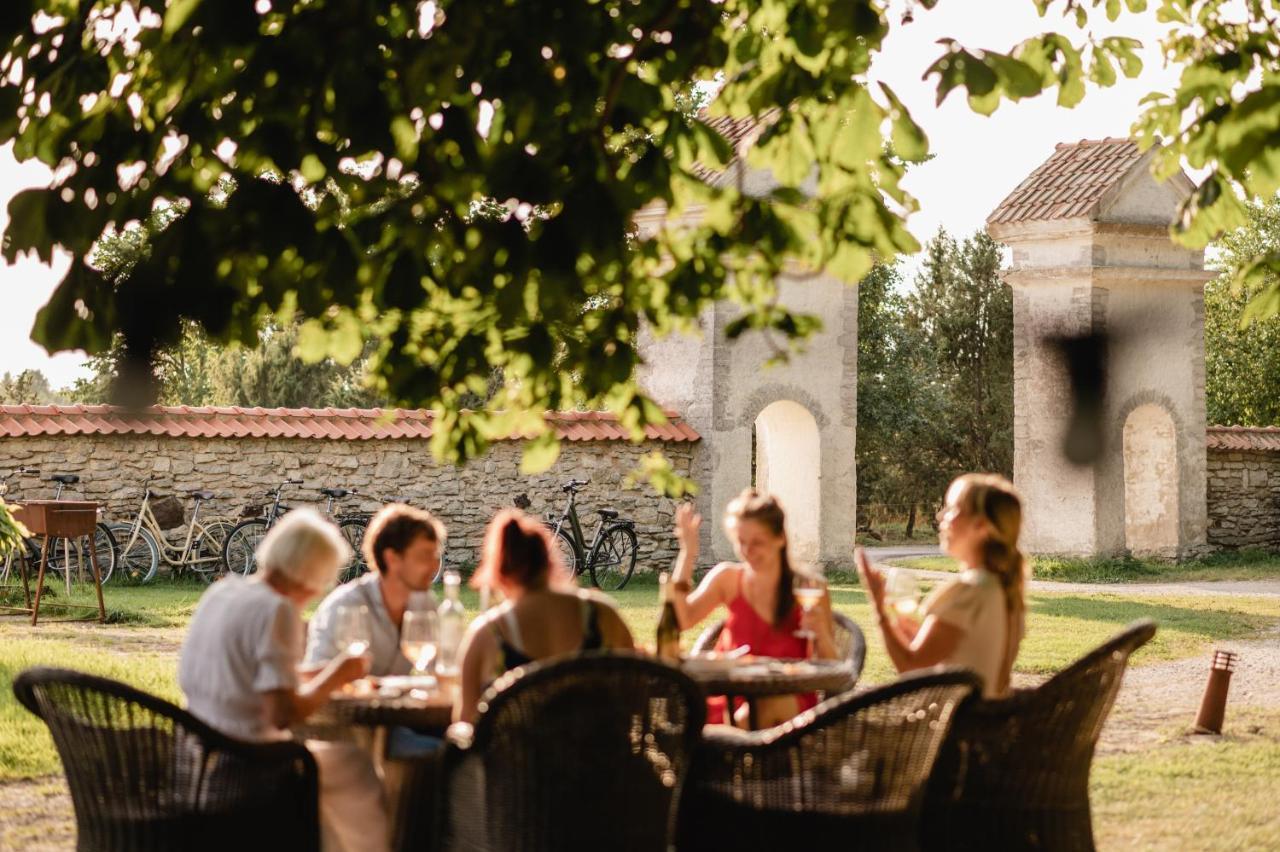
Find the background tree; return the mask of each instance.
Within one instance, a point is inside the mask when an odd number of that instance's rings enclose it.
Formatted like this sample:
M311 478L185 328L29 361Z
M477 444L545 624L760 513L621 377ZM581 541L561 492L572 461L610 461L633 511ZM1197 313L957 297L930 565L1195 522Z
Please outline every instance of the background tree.
M417 6L391 0L257 4L250 0L17 0L0 10L0 141L59 170L58 186L19 193L11 204L5 256L33 250L48 261L56 244L72 254L70 270L37 321L33 337L51 349L107 350L120 335L125 363L146 367L194 321L216 340L255 345L263 327L285 310L303 318L298 350L308 360L354 361L369 340L377 341L369 369L391 402L440 407L433 446L438 454L459 461L480 452L491 437L515 427L543 429L525 449L528 468L546 467L557 450L540 412L579 405L608 407L634 429L663 415L634 385L637 333L642 320L663 334L687 329L710 302L728 298L744 308L728 334L762 328L784 338L803 336L820 323L777 304L775 279L790 264L824 269L853 283L868 272L874 259L917 249L902 220L916 205L900 186L901 161L925 156L928 142L893 93L868 74L893 24L883 4L869 0L725 0L721 3L505 3L447 0ZM1132 40L1046 34L1022 45L1016 57L964 53L953 44L937 66L941 91L964 84L978 109L1055 87L1064 105L1078 100L1088 73L1100 82L1137 71ZM678 95L719 73L725 82L712 109L740 118L776 109L747 158L780 183L765 199L701 181L699 165L719 167L732 152L701 120L681 115ZM84 262L103 233L150 218L157 207L181 214L149 235L150 248L121 281ZM654 202L706 211L699 225L636 240L630 228L635 212ZM485 391L495 367L506 377L491 410L461 413L461 400ZM482 198L506 204L514 214L494 221L470 215Z
M959 244L941 228L925 249L926 258L908 303L908 312L929 343L941 383L947 388L944 431L949 437L940 437L938 442L953 471L991 471L1012 474L1013 368L1013 327L1011 291L1000 276L1001 248L982 230Z
M908 538L915 532L918 505L931 506L944 486L947 467L937 453L941 429L945 425L946 393L929 342L918 323L909 314L900 264L878 264L859 285L857 456L859 527L870 530L884 517L905 518Z
M1280 251L1280 200L1274 196L1264 203L1251 203L1246 206L1247 224L1228 233L1217 242L1215 261L1224 271L1205 286L1206 407L1209 423L1224 425L1280 425L1280 317L1270 316L1241 326L1241 319L1252 300L1276 285L1277 272L1270 272L1261 278L1239 283L1231 272L1254 257Z
M64 395L51 389L50 382L41 370L26 369L14 375L6 371L0 379L0 404L46 404L64 401Z
M1010 290L1000 278L1001 247L980 230L960 244L942 229L925 247L925 259L911 289L904 286L898 264L878 265L859 285L858 497L865 526L873 505L887 507L895 517L906 517L909 536L914 529L919 506L929 514L938 505L951 478L966 471L994 471L1012 475L1012 307Z

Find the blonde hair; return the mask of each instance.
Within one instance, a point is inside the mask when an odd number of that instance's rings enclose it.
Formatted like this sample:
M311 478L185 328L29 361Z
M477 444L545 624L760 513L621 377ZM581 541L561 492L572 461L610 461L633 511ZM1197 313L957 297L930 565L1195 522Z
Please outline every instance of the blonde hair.
M785 527L785 512L775 496L759 492L753 488L746 488L726 506L724 522L727 528L748 520L762 524L774 535L784 539L780 555L780 571L773 622L774 626L781 624L790 614L795 604L793 585L794 570L789 560Z
M326 590L336 582L339 570L351 559L354 553L337 526L313 509L303 508L291 511L275 524L258 545L255 555L259 571L266 577L278 575L296 584L318 591Z
M1025 622L1025 593L1029 572L1029 562L1018 545L1022 522L1022 500L1011 482L999 474L970 474L959 476L951 486L961 486L954 503L964 514L984 519L990 528L990 535L982 542L981 555L983 566L998 578L1004 592L1008 619L1004 661L996 691L1002 694L1009 688L1009 676L1020 645Z

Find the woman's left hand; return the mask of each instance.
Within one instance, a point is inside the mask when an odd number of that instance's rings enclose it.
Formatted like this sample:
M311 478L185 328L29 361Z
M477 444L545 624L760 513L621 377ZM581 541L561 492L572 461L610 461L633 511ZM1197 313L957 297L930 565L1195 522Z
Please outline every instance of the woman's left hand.
M885 589L886 581L884 575L871 564L863 548L857 546L855 553L857 566L871 602L877 612L883 612L884 608Z

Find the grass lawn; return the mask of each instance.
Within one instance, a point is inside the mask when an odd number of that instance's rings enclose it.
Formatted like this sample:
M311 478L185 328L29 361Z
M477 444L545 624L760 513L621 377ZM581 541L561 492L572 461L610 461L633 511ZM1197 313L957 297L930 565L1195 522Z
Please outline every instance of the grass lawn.
M1105 584L1122 583L1200 582L1234 580L1243 581L1280 579L1280 554L1267 550L1251 549L1242 551L1220 552L1201 559L1178 562L1140 558L1094 559L1055 557L1032 557L1033 578L1041 580ZM939 555L893 559L892 564L918 569L944 571L957 571L957 563L950 556Z
M1274 849L1280 836L1280 809L1273 804L1280 798L1280 710L1228 712L1227 734L1218 738L1173 733L1157 747L1140 753L1102 757L1095 761L1091 782L1091 798L1100 849L1150 850L1183 849L1214 850Z
M1230 709L1226 737L1191 738L1171 729L1156 747L1097 758L1092 781L1095 823L1101 849L1215 849L1268 848L1280 831L1280 813L1272 804L1280 795L1280 710ZM176 650L203 586L161 581L143 588L107 588L107 601L112 623L106 626L47 623L32 631L22 619L0 619L0 639L6 650L0 657L0 780L50 776L61 770L44 726L19 706L11 695L11 679L31 664L57 665L101 673L177 701ZM1151 617L1161 625L1156 640L1133 659L1136 665L1200 654L1214 641L1249 637L1280 623L1280 599L1263 597L1145 596L1056 593L1031 596L1028 634L1017 666L1021 672L1046 673L1056 670L1136 618ZM891 670L871 626L865 595L852 577L832 577L834 605L864 627L869 645L864 683L890 679ZM657 585L652 577L639 577L614 599L639 642L651 643L657 620ZM464 589L464 604L475 613L477 596ZM690 645L699 631L689 630L683 638ZM86 592L75 593L76 603L91 599Z

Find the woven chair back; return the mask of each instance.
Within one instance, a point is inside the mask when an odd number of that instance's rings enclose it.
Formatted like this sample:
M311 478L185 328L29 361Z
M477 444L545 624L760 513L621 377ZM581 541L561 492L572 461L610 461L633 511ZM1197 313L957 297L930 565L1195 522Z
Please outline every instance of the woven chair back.
M821 704L781 727L745 736L709 736L701 751L681 814L679 849L792 848L802 837L805 847L837 844L842 848L912 848L925 784L958 705L978 686L975 678L968 673L953 671L905 677L889 685L860 693L849 692Z
M79 850L132 850L263 848L317 849L318 845L316 765L304 747L293 743L251 744L228 739L172 704L114 681L67 670L39 668L23 672L14 682L14 693L22 704L46 723L62 761L76 814Z
M667 850L674 824L675 808L705 716L704 701L696 685L675 668L650 659L621 654L595 653L560 661L533 664L501 677L483 700L471 751L483 766L483 782L475 788L480 800L453 810L479 820L483 812L488 848L508 850L552 850L585 848L608 850Z
M1140 620L1034 689L1016 689L1009 698L995 701L974 700L960 710L931 782L924 822L930 848L988 848L993 842L1005 848L1093 849L1088 785L1091 762L1100 733L1114 703L1131 654L1155 636L1155 623Z

